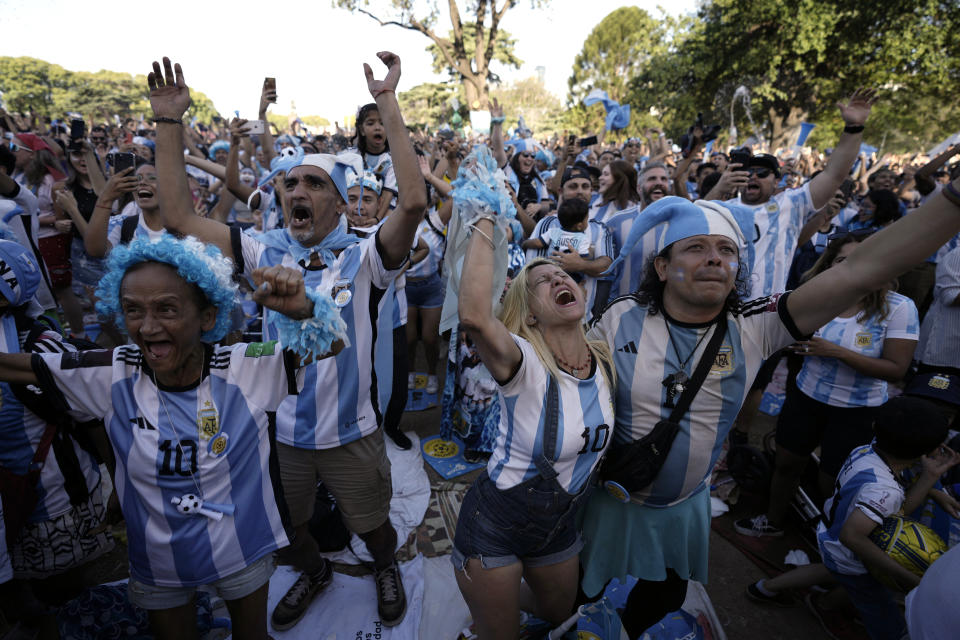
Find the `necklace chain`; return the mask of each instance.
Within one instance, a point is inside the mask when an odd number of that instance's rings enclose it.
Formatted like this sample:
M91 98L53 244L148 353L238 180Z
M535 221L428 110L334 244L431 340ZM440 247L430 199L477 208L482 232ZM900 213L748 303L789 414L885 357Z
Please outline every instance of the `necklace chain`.
M593 358L592 353L588 347L586 362L581 365L574 365L565 361L565 360L558 355L554 354L554 357L558 364L559 364L567 370L571 372L577 372L587 370L589 370L592 364Z
M699 338L696 344L687 357L681 363L679 352L675 340L673 339L672 332L670 328L670 321L665 322L668 333L669 341L676 356L679 364L679 370L684 371L689 361L696 352L709 332L709 326Z
M159 386L155 371L151 369L153 379L161 405L168 419L179 449L182 456L185 451L176 429L176 426L173 420L163 397L163 393ZM193 470L192 465L189 465L189 474L197 490L197 496L202 502L203 498L203 494ZM206 351L204 350L201 368L200 382L202 383L204 375L207 357L206 356ZM198 448L197 455L199 468L199 461L200 453Z

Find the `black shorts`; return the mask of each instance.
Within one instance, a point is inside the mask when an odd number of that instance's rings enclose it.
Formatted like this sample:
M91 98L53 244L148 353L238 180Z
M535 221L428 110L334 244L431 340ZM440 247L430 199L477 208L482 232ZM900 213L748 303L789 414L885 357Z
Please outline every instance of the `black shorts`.
M835 477L852 450L861 445L869 444L873 438L873 422L879 407L855 407L849 408L837 407L816 401L798 389L788 391L778 419L776 431L776 445L795 455L806 456L821 446L820 470L831 477Z

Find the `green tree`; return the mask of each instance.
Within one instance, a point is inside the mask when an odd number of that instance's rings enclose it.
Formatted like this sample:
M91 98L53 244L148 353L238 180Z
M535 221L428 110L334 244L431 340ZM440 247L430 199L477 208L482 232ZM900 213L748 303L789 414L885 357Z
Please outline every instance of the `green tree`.
M858 86L880 87L880 101L893 117L872 119L864 135L875 144L886 134L903 142L942 137L944 130L937 125L946 111L956 115L960 84L960 42L953 36L960 24L958 0L878 0L868 3L851 0L799 0L791 4L772 0L712 0L701 5L693 28L677 37L667 52L659 56L632 82L632 99L657 108L677 131L687 126L698 110L710 114L712 121L727 122L732 96L740 84L750 89L751 107L773 148L791 144L802 121L823 123L817 134L823 137L836 123L834 104ZM915 119L935 125L919 129L909 121Z
M526 124L538 138L550 135L565 128L562 117L564 110L560 99L548 91L537 77L530 77L493 90L490 95L496 98L504 110L508 123L512 126L516 123L519 116L523 116Z
M499 30L496 37L493 59L505 66L517 69L524 63L514 55L516 41L507 31ZM435 73L447 72L452 80L459 81L461 75L459 70L449 64L438 45L432 42L427 48L433 59L433 69ZM474 58L476 45L476 23L466 23L464 27L464 34L463 41L466 55L470 58ZM500 84L500 78L488 68L487 73L487 82L496 84ZM456 37L452 30L448 35L448 40L452 40Z
M466 12L467 18L461 18L461 10L455 0L447 0L451 28L448 37L442 37L437 27L439 11L436 5L431 5L426 14L415 11L414 0L380 0L378 13L368 10L369 0L335 0L335 6L361 13L368 16L384 26L391 25L418 32L431 40L442 62L439 68L452 68L462 84L467 105L474 109L486 107L488 103L491 60L495 59L500 43L504 41L500 36L500 24L508 10L516 6L518 0L500 0L501 4L497 7L497 0L476 0L470 3ZM530 0L534 6L542 6L550 0ZM468 39L472 40L471 45L466 44Z
M3 56L0 60L0 85L6 109L11 112L27 113L32 112L38 115L50 117L58 115L54 105L65 103L71 90L70 77L71 73L58 65L51 64L34 58L24 57L12 58Z
M405 121L410 126L419 125L433 128L442 123L449 122L454 112L452 105L452 99L456 99L459 106L457 111L463 120L469 120L469 111L466 106L462 86L454 83L423 83L399 94L398 101L403 112Z

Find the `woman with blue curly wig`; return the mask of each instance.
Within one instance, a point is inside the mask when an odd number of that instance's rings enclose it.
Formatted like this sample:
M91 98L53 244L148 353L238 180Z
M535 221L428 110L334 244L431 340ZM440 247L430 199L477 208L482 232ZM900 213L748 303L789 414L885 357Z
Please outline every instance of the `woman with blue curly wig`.
M133 343L110 350L49 354L0 354L0 380L38 385L63 404L61 409L103 420L116 457L115 486L127 525L130 570L129 595L132 602L148 610L156 638L197 638L194 592L199 585L213 586L225 600L233 621L233 638L266 639L267 586L274 567L272 552L288 544L274 491L276 462L268 432L268 416L288 394L297 393L299 357L275 342L214 346L228 332L236 288L231 279L233 265L218 250L189 237L180 241L167 234L153 241L141 237L110 252L107 272L98 289L99 311L123 323ZM282 267L255 270L256 301L275 312L286 315L287 335L314 336L313 353L330 350L334 335L325 329L331 323L311 316L328 312L334 306L328 295L306 292L300 272Z

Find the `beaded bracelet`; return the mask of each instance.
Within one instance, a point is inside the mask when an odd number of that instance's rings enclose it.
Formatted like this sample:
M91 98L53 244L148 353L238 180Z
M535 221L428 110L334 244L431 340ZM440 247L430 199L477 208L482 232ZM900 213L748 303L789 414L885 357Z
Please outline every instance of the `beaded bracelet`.
M166 123L173 124L182 125L183 123L181 119L170 118L166 117L155 117L150 120L155 123Z

